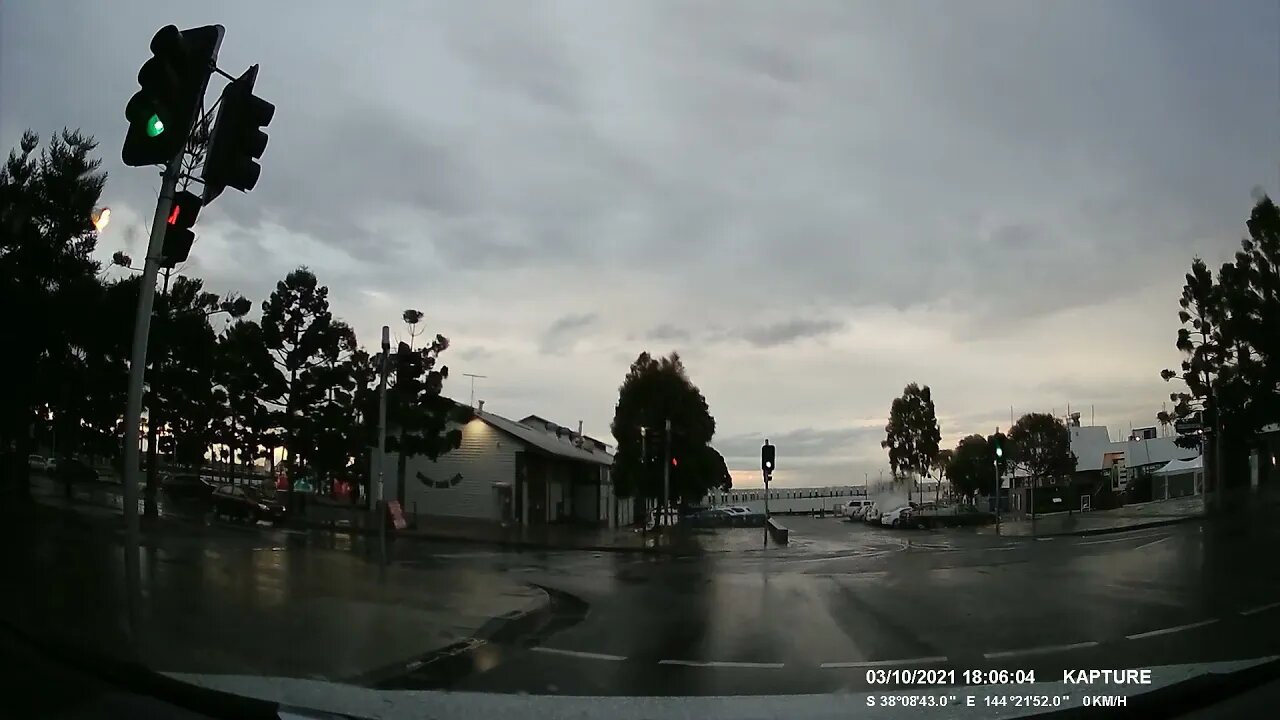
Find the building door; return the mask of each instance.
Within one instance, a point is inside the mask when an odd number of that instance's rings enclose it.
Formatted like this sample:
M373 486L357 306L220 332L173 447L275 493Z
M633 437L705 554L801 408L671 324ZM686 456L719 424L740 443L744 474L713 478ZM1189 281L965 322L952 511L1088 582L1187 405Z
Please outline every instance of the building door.
M494 484L493 488L494 494L494 500L496 509L495 514L503 525L511 524L517 521L517 517L515 513L514 493L510 484Z

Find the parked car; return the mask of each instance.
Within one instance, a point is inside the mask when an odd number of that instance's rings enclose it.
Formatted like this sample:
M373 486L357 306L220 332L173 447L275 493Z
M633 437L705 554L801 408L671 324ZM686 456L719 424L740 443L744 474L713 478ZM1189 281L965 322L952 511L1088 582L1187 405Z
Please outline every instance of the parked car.
M43 473L46 472L48 460L42 456L34 454L28 456L28 466L30 471Z
M883 513L880 507L877 504L873 503L863 512L862 518L869 523L878 524Z
M730 512L724 508L710 508L688 516L684 520L685 523L696 527L726 527L734 524L735 514Z
M899 527L905 524L909 521L913 508L909 505L904 505L892 509L886 512L880 517L879 521L881 525L895 527Z
M59 481L75 483L82 482L95 482L99 480L99 475L96 470L80 460L72 458L58 463L51 463L49 472Z
M209 498L217 487L215 483L202 478L194 474L184 473L164 477L162 484L162 490L171 497L183 499Z
M254 523L265 520L275 524L283 520L286 512L285 506L253 488L241 486L222 485L213 490L211 496L214 516L243 520Z

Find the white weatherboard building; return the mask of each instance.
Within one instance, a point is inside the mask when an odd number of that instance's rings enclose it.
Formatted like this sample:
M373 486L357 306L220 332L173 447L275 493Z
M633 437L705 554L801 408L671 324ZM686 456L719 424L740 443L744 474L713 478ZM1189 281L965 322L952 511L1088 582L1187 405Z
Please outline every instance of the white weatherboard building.
M484 410L482 401L470 421L449 425L462 431L461 446L435 460L411 456L407 459L405 513L457 517L514 524L537 525L561 523L600 527L617 527L631 524L634 519L634 502L614 496L612 477L612 450L607 444L576 432L533 415L518 422ZM394 473L398 462L396 453L388 452L384 497L393 498L395 491Z

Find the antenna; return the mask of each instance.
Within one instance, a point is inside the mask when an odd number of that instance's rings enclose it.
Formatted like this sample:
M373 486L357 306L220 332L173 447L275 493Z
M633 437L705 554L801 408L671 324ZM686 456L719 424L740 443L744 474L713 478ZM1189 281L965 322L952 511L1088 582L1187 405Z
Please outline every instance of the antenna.
M462 375L470 378L470 406L475 407L475 399L474 394L475 380L476 378L487 379L487 376L483 375L467 373L462 373Z

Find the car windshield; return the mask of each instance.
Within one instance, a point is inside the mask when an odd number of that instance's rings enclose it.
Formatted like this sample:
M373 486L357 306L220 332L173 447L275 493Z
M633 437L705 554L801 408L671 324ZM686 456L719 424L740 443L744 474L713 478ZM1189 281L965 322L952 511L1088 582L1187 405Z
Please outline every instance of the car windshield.
M417 715L441 717L451 703L479 718L552 708L567 716L660 716L658 699L691 701L675 713L714 716L720 698L743 698L744 715L792 716L774 696L870 717L966 707L977 717L1027 715L1135 693L1145 684L1064 681L1066 669L1150 670L1171 683L1215 664L1280 656L1280 575L1270 562L1280 531L1280 209L1280 2L904 0L204 2L0 2L0 221L0 523L13 566L0 591L0 622L50 658L70 646L74 676L116 687L115 661L165 677L120 688L162 694L173 680L259 697L306 699L337 715L393 717L388 701L418 700ZM38 701L30 717L77 717L74 682L12 677ZM1037 706L966 704L996 691L1059 698ZM8 665L35 673L46 665L18 652Z

